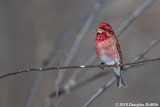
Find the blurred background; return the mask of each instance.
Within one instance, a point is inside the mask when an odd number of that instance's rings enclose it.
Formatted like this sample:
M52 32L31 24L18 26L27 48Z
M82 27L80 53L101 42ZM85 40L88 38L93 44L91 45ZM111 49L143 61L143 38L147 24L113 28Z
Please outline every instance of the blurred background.
M56 46L58 47L54 55L50 59L49 65L47 67L63 65L78 65L85 64L92 55L95 54L94 47L94 41L96 34L96 29L100 23L107 22L116 30L126 18L145 2L145 0L101 0L100 2L97 0L22 0L0 0L0 48L1 52L0 57L0 75L17 71L17 70L29 68L38 68L42 67L43 62ZM0 79L0 107L44 107L48 106L53 107L55 102L55 97L53 100L47 97L57 88L55 86L59 71L48 71L43 73L35 72L25 73ZM90 107L113 107L117 103L158 103L160 106L160 94L158 90L160 90L160 82L159 78L160 72L160 61L151 63L129 69L123 76L127 84L127 88L117 88L115 83L108 89L91 104ZM160 0L154 0L154 2L150 5L119 35L119 41L123 55L123 62L126 63L134 59L143 49L147 48L149 44L152 40L160 38L160 10ZM101 87L109 81L114 75L113 71L109 73L109 74L95 80L79 87L63 95L61 99L57 99L56 107L80 107ZM102 72L99 68L95 69L85 69L79 80L84 81L92 76ZM160 57L160 44L158 44L145 55L145 59L148 59ZM75 70L67 70L64 75L62 83L59 88L62 89ZM34 85L33 84L39 74L39 81L36 86L35 91L30 92ZM75 43L79 44L75 48L75 54L70 55L70 50L74 48ZM101 63L100 59L94 59L91 64L99 64ZM60 46L55 45L60 41L64 43ZM71 61L68 61L68 56L73 57ZM29 98L32 92L33 98ZM77 37L77 34L82 35ZM109 67L109 69L107 70L112 71Z

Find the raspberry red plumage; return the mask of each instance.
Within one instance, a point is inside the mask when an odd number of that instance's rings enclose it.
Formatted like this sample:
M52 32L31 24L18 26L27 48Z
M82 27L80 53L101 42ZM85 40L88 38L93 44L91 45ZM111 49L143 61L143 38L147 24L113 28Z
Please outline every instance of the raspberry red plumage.
M111 26L110 25L106 23L101 23L103 24L100 24L97 30L97 35L95 39L95 50L97 54L98 57L107 64L109 65L112 64L121 64L123 59L122 60L122 55L121 51L120 46L117 39L115 34ZM114 68L114 70L117 76L117 83L118 87L122 86L126 87L125 83L121 76L121 70L123 70L122 67L117 67L119 68Z

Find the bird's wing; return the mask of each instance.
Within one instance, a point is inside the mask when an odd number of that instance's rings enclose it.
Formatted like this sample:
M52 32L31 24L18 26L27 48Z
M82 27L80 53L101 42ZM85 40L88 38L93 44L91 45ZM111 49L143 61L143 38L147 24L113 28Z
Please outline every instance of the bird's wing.
M117 50L119 54L120 59L119 60L119 61L121 65L123 63L123 59L121 49L117 38L115 37L117 36L113 37L115 36L112 37L115 42L115 45ZM121 67L122 72L123 71L123 67Z

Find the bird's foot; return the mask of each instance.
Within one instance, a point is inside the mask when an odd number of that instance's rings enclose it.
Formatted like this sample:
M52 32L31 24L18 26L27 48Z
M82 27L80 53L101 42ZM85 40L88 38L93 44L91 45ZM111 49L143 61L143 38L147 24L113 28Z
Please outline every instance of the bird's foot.
M104 68L104 64L105 64L103 61L100 65L100 67L103 71Z
M117 69L118 67L118 65L116 61L114 64L114 65Z

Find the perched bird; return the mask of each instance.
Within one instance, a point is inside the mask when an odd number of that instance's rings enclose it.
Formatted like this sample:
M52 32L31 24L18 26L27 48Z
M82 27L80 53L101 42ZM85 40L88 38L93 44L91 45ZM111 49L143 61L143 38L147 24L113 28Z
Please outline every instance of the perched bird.
M122 64L122 55L121 51L120 46L117 39L115 34L112 28L109 24L105 23L101 23L103 24L100 24L97 30L97 37L96 35L94 46L95 44L95 50L97 54L97 55L103 62L102 64L101 62L101 67L103 70L104 66L104 62L105 63L108 65L113 65ZM123 70L123 67L118 67L118 66L114 68L114 71L116 75L117 79L117 85L120 89L121 86L126 87L125 81L123 79L121 75L121 71Z

